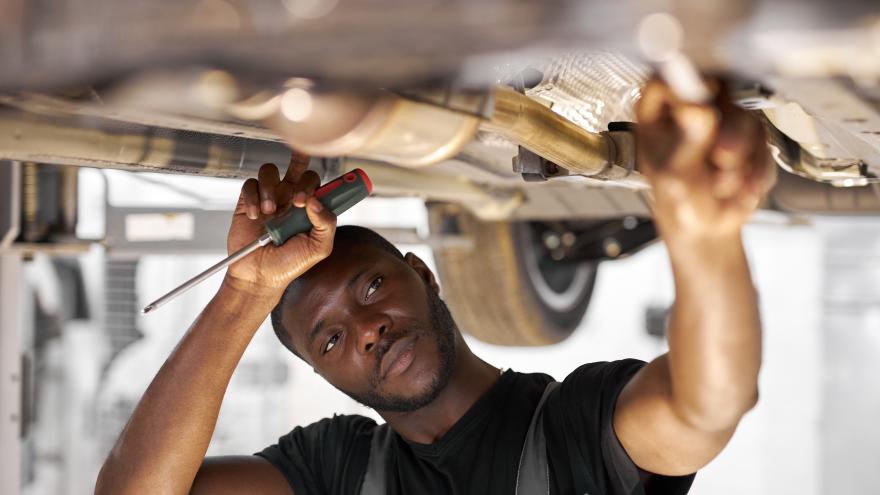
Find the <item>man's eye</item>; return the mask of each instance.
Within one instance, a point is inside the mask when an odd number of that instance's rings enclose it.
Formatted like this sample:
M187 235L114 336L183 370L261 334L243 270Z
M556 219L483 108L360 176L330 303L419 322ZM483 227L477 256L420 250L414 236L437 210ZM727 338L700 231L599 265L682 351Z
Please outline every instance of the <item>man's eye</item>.
M323 351L325 354L331 350L336 344L339 340L340 336L339 332L330 338L324 348Z
M375 279L372 282L369 286L366 293L366 298L368 298L381 286L384 277L380 276Z

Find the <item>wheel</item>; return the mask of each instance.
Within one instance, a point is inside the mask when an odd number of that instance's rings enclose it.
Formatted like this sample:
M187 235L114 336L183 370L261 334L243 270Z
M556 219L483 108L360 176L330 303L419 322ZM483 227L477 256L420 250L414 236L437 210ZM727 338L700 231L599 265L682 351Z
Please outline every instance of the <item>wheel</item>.
M432 234L445 235L459 235L473 241L473 246L447 245L440 243L433 250L437 266L442 296L449 306L461 330L485 342L504 345L535 346L557 343L568 337L578 325L587 309L594 285L598 262L590 261L566 262L554 261L541 240L544 224L524 222L482 222L455 205L429 204L429 222Z

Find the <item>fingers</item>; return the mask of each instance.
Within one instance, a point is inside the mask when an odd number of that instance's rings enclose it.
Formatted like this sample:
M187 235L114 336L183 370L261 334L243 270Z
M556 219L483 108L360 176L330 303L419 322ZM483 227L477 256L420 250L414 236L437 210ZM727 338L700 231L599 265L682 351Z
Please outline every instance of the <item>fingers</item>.
M670 159L670 165L675 169L688 175L699 175L708 173L708 156L714 145L717 134L718 124L718 112L707 105L683 104L674 109L673 113L676 124L681 131L681 142Z
M767 194L775 183L777 176L777 168L775 163L771 156L766 143L766 132L763 128L757 139L758 143L749 158L749 161L752 166L748 177L746 187L753 193L761 197Z
M712 192L714 196L720 199L727 199L737 194L743 187L745 183L745 179L743 175L743 171L738 169L717 169L712 186Z
M668 85L661 81L655 79L648 82L642 91L642 96L636 107L636 113L640 126L649 126L659 125L664 127L675 126L681 131L682 137L689 141L706 145L714 137L718 126L718 113L714 108L708 105L687 103L679 99Z
M301 176L308 168L310 157L307 155L292 151L290 161L287 170L283 179L284 182L295 183L299 181Z
M638 132L639 160L639 168L649 174L668 173L694 177L708 174L707 157L716 136L718 127L718 113L710 106L690 104L680 101L666 84L654 79L646 85L636 111L639 122Z
M713 191L719 199L739 201L747 211L755 209L775 183L777 170L766 145L766 140L764 132L760 132L752 140L754 145L746 157L740 157L735 168L717 169L717 176L713 186Z
M258 174L259 188L260 208L263 214L268 215L273 214L276 210L276 189L280 181L278 170L274 164L267 163L260 167Z
M249 179L243 184L239 204L236 209L238 213L244 213L252 220L258 219L261 213L265 215L271 215L286 208L295 194L300 193L297 206L303 207L307 198L312 195L320 183L320 178L316 172L306 170L309 157L294 153L283 182L279 177L278 169L274 164L268 163L263 165L259 170L257 179Z
M704 152L708 151L717 135L719 120L719 115L716 109L705 105L687 104L683 104L674 108L673 115L677 125L681 129L684 140L693 146L699 148Z
M259 191L258 180L251 178L246 180L242 187L236 213L245 213L249 219L256 220L259 216L260 211L259 200Z
M713 186L713 191L718 198L725 199L730 198L743 191L748 195L753 193L752 189L761 187L755 181L764 179L768 166L765 131L761 122L746 111L736 106L726 93L719 95L718 104L723 116L715 145L712 150L711 161L716 167L717 173Z
M301 177L298 183L293 186L294 191L293 200L294 207L302 207L306 206L307 198L311 197L320 184L320 177L315 171L306 171Z
M752 156L756 148L764 145L762 138L763 130L759 121L740 109L733 108L723 113L723 119L718 134L717 142L712 153L712 160L715 165L723 169L740 168Z
M636 112L639 123L639 165L649 176L674 175L695 184L700 183L711 188L711 194L720 199L730 199L749 188L758 179L764 180L767 170L764 131L762 124L749 113L735 105L721 83L714 107L690 104L680 101L666 84L658 80L652 80L644 88Z
M667 87L661 82L657 80L652 80L643 88L641 97L636 106L636 117L639 124L637 128L637 141L638 165L640 170L650 174L663 168L676 148L680 139L679 131L675 126L671 116L671 108L672 96Z
M636 106L636 118L641 125L649 125L657 123L667 117L670 106L674 101L674 95L664 83L657 79L652 79L646 84L642 90L642 94Z
M304 176L312 174L307 170L310 160L309 156L301 154L292 150L291 158L286 173L279 186L276 197L279 204L289 204L298 190L297 184L303 180Z

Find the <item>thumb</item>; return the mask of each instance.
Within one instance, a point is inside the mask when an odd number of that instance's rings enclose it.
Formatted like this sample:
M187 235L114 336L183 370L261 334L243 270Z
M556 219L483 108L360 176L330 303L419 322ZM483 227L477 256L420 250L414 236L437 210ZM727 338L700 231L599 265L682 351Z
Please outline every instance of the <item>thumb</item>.
M306 212L312 225L312 229L309 233L309 246L312 251L318 253L328 256L332 250L333 242L335 234L337 222L336 216L329 210L315 197L311 197L307 199L306 208Z

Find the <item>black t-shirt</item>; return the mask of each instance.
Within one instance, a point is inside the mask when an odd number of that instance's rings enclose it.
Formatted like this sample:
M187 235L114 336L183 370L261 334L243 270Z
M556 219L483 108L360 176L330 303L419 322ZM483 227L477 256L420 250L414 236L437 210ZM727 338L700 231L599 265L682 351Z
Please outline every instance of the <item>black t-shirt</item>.
M428 494L513 495L521 451L532 415L551 377L541 373L527 374L507 371L439 441L429 445L412 443L396 434L389 453L388 482L389 495ZM689 490L694 476L674 477L653 476L647 483L647 491L640 481L639 472L618 441L612 426L613 409L620 390L644 363L636 359L586 364L574 371L547 398L543 415L550 473L551 494L640 495L645 493L684 494ZM337 416L303 427L298 427L258 454L268 460L284 474L296 495L358 495L366 471L372 434L376 424L372 419L355 415Z

